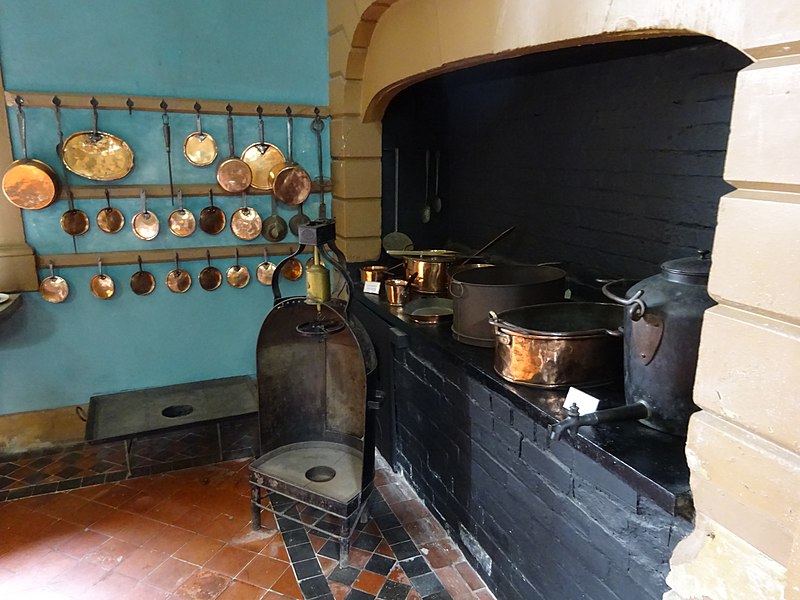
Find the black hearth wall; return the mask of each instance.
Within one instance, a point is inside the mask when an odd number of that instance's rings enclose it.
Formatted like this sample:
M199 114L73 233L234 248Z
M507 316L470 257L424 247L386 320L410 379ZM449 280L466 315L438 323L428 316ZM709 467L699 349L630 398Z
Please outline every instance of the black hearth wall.
M732 189L722 179L736 73L750 61L732 47L706 38L666 38L597 45L520 57L447 74L413 86L395 97L384 118L384 232L394 230L394 147L400 147L400 230L410 234L418 249L458 244L475 249L509 226L516 225L516 231L496 249L501 258L526 263L550 260L565 261L572 276L588 282L595 277L643 277L657 272L660 262L712 247L719 198ZM425 195L425 150L431 150L427 192L434 196L435 150L441 151L440 194L444 209L425 225L421 218Z

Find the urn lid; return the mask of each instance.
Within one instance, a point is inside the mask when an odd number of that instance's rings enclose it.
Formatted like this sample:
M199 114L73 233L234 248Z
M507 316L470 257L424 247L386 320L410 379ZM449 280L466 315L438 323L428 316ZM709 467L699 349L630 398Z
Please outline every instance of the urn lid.
M706 250L700 250L696 256L672 260L662 263L661 268L663 274L668 280L680 283L701 284L706 284L708 280L711 264L711 252Z

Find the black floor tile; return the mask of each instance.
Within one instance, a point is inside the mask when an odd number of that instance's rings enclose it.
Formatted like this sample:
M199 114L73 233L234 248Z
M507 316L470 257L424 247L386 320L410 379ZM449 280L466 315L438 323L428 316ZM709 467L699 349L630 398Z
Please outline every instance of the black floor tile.
M411 587L405 584L391 580L387 580L376 597L381 600L406 600L406 599Z
M400 561L420 555L420 552L413 542L409 540L393 544L390 546L396 557Z
M322 571L316 558L305 560L292 563L296 576L299 581L317 576L322 575Z
M444 586L434 572L430 572L425 574L409 578L414 589L424 598L434 593L439 592L444 590Z
M299 582L299 584L305 598L310 599L317 598L325 594L329 594L331 590L324 576L320 572L319 576L310 578Z
M350 586L360 574L360 570L352 567L345 567L337 566L328 577L329 580L338 582L348 586Z
M395 558L390 558L374 553L367 563L365 567L369 571L383 575L388 575L396 562Z
M431 570L424 558L420 555L413 558L400 561L400 565L408 577L411 578L419 576L431 572Z

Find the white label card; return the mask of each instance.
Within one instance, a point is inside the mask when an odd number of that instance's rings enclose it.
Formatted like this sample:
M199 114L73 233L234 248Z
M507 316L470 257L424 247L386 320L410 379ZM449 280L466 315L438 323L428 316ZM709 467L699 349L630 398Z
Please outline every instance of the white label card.
M379 294L381 285L381 282L377 281L369 281L363 283L363 289L364 293Z
M570 386L563 405L567 410L573 403L577 405L581 415L596 412L600 400L582 391Z

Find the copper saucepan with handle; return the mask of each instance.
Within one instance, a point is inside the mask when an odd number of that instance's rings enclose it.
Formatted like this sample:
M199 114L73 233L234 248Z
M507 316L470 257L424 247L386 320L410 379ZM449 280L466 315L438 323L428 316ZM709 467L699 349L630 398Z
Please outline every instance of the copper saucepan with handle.
M182 190L179 189L177 193L178 203L178 208L171 213L168 218L168 227L173 234L178 237L186 237L192 234L196 228L196 221L193 213L184 207Z
M272 168L285 163L285 157L278 147L272 144L265 142L263 116L263 108L259 105L256 110L258 115L259 137L260 141L247 147L240 157L250 168L252 172L251 187L261 190L272 191L272 184L269 177Z
M154 276L149 272L143 270L142 259L140 255L137 258L139 270L132 275L130 281L130 287L135 294L141 296L148 295L154 291L156 284Z
M19 208L23 209L38 210L49 206L58 196L60 192L60 186L58 178L54 170L47 164L36 159L28 158L27 151L26 125L23 104L23 100L20 96L16 96L15 100L17 104L17 120L23 157L14 161L6 170L2 180L2 190L7 200Z
M213 190L209 189L209 205L201 210L199 221L199 225L201 230L210 235L216 235L220 233L225 229L226 221L226 217L224 211L218 207L214 205L214 197Z
M218 154L218 149L215 139L208 133L203 131L200 117L201 106L199 102L195 102L194 107L196 114L196 131L192 132L185 138L183 148L183 153L186 159L192 166L203 167L211 165L216 159Z
M98 259L97 263L98 267L98 273L91 278L90 283L90 290L94 296L100 299L110 299L115 294L115 285L113 279L103 272L102 259Z
M44 300L51 303L61 303L66 300L70 292L68 283L61 277L54 274L54 265L50 261L49 266L50 275L41 280L39 287L39 293Z
M120 210L111 206L109 190L105 188L106 207L100 210L96 217L97 224L100 230L106 233L113 234L121 231L124 226L125 222L124 216Z
M247 205L247 196L245 192L242 192L242 207L236 210L232 216L230 224L231 230L237 238L248 241L255 239L261 234L262 228L262 220L259 214L255 209Z
M143 209L134 216L131 223L134 234L140 239L148 241L154 239L158 235L160 227L159 221L156 215L148 210L146 192L142 189L140 192L140 198Z
M239 264L239 253L238 248L235 248L235 261L237 262L226 271L226 279L229 285L235 288L243 288L250 282L250 273L246 266Z
M263 255L265 260L257 266L256 275L258 281L265 286L270 286L277 266L270 260L268 250L265 246Z
M291 107L287 107L287 137L288 159L272 168L269 173L269 179L274 196L283 203L291 205L299 205L307 199L311 191L311 179L308 173L298 164L293 160L293 121Z
M68 199L68 210L63 213L60 222L61 227L63 231L72 236L80 236L85 234L89 229L89 219L85 212L74 207L74 199L72 191L70 189L67 193Z
M180 268L179 256L177 252L175 255L175 268L168 273L166 279L166 286L174 293L186 293L191 286L192 280L189 272Z
M224 190L233 193L240 193L246 190L252 184L252 172L248 164L236 156L234 142L233 120L232 115L233 107L229 104L225 107L228 112L227 122L229 149L230 156L220 163L217 168L216 177L218 183Z
M207 248L206 252L207 262L207 266L202 269L198 277L201 287L207 291L212 291L217 289L220 287L222 280L222 275L219 269L211 265L211 259L210 252Z

